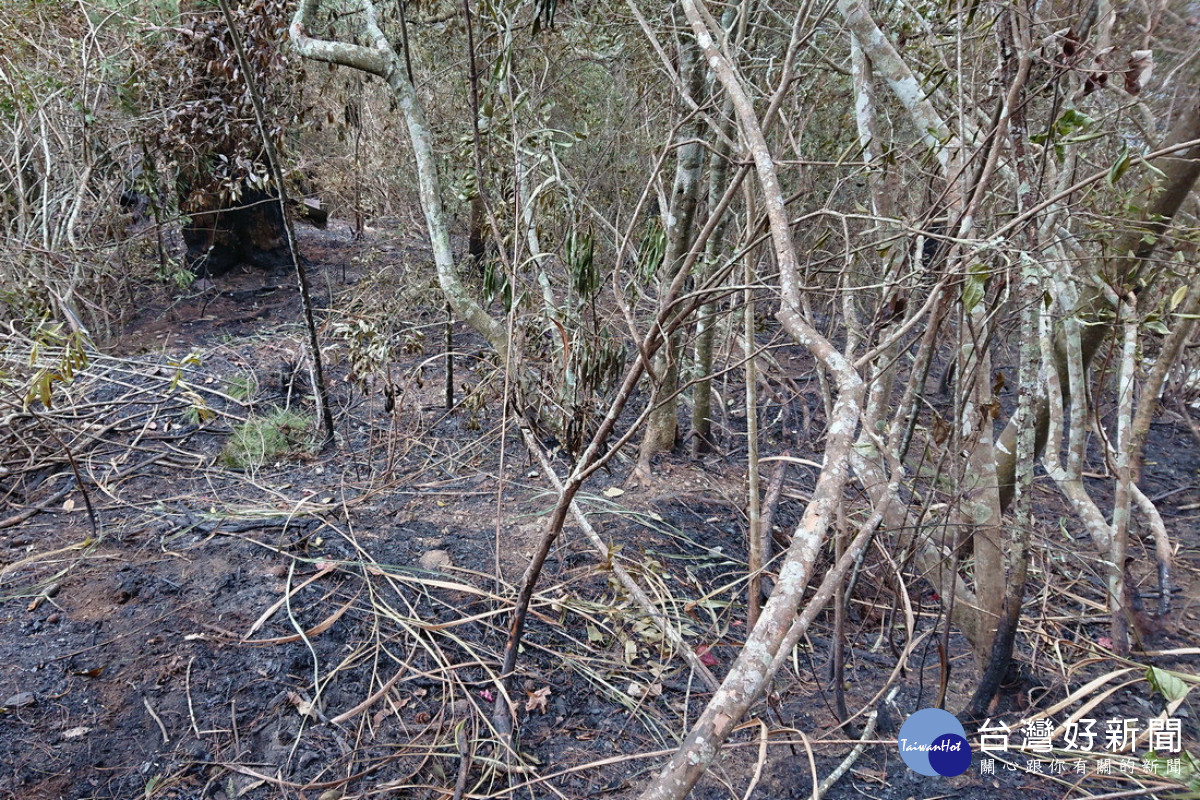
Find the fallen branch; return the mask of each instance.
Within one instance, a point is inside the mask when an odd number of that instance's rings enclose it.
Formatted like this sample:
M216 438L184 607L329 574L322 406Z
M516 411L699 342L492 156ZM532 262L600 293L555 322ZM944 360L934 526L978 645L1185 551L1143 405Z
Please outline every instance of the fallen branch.
M872 739L878 719L878 710L872 710L869 715L860 740L846 757L818 786L815 795L818 799L824 796L840 778L845 775L865 750L867 742ZM891 696L894 696L896 690L894 688Z
M685 659L710 691L716 691L720 684L694 650L683 640L682 636L623 567L613 559L610 564L613 574L622 586L653 622L678 655ZM609 560L608 546L593 527L576 502L572 500L569 506L570 513L602 560ZM563 485L531 431L523 421L521 432L529 450L538 460L545 474L557 491L563 492Z
M874 521L859 532L797 621L796 612L814 572L814 567L850 473L850 450L855 439L864 392L863 382L851 363L803 318L796 250L774 162L755 111L735 69L714 42L710 16L700 0L683 0L683 9L708 62L731 99L757 171L767 213L783 296L778 318L793 339L806 348L836 382L839 394L828 423L825 457L810 502L784 556L775 589L722 684L672 759L641 795L641 800L680 800L690 791L751 705L757 701L823 603L828 602L875 527ZM795 29L784 63L790 63L799 45L799 31Z
M17 525L56 504L75 489L76 483L73 481L65 487L39 503L28 506L23 510L0 521L0 530Z

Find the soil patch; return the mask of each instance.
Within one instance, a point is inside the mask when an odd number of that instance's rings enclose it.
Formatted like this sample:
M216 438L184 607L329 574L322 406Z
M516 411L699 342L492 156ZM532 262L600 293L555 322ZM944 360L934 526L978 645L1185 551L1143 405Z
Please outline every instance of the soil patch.
M443 407L443 312L385 288L413 285L428 256L418 244L394 235L355 240L338 224L303 236L319 303L322 315L338 423L338 446L320 452L302 443L264 463L232 469L221 455L234 429L279 407L309 412L295 284L285 272L237 271L176 296L150 286L132 324L60 393L53 409L12 414L0 482L8 521L0 535L0 796L16 798L451 798L461 779L465 797L634 797L678 743L709 695L611 576L614 560L629 570L719 676L731 664L745 635L745 465L720 455L662 460L651 486L625 487L626 460L595 478L579 501L609 547L597 554L574 528L556 545L535 599L513 698L520 735L513 751L503 751L490 727L509 613L553 496L504 413L481 344L459 325L452 330L460 379L456 408ZM741 797L753 780L757 798L811 797L812 774L830 775L872 724L864 750L826 797L1077 797L1152 784L1148 762L1105 761L1102 740L1093 753L1010 754L955 778L922 778L903 765L895 739L906 716L945 695L947 708L962 708L977 676L964 642L945 628L940 601L919 577L898 582L890 554L877 549L861 564L847 611L844 704L857 717L839 729L830 671L835 634L832 617L821 620L694 794L697 798ZM1006 693L995 719L1016 725L1047 708L1059 724L1080 710L1099 721L1132 719L1144 729L1169 703L1144 676L1149 665L1196 675L1195 629L1200 622L1200 453L1182 421L1166 416L1151 429L1143 489L1158 503L1177 545L1172 616L1148 626L1142 652L1129 662L1114 660L1099 647L1106 628L1097 560L1044 477L1038 501L1041 539L1020 647L1024 674ZM813 367L798 347L779 348L795 390L766 413L768 453L820 460L822 415ZM356 374L348 325L357 306L397 303L385 380ZM773 522L783 540L803 514L812 470L792 470ZM1195 752L1200 734L1191 699L1172 710L1185 746ZM1134 571L1147 598L1154 584L1151 543L1137 539ZM721 422L728 437L745 430L732 409Z

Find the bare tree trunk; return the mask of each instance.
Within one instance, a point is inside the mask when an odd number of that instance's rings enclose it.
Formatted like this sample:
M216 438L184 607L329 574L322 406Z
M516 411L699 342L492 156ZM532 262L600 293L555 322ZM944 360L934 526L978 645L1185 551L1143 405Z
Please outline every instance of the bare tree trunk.
M683 0L683 8L706 58L730 96L756 168L770 226L773 247L780 270L783 299L778 316L784 328L830 372L840 391L829 426L824 463L808 506L782 562L776 588L723 683L668 765L641 795L642 800L678 800L687 794L715 757L722 744L786 659L788 643L795 643L815 614L813 609L833 597L835 584L843 578L867 539L861 531L836 567L827 574L817 595L798 622L795 616L848 477L851 446L855 438L864 387L854 367L800 313L800 280L795 247L774 162L752 104L734 67L715 44L703 0Z
M981 174L971 188L962 165L968 163L960 140L927 97L925 89L881 29L862 0L839 0L837 5L858 49L905 109L938 161L947 187L947 204L957 222L956 239L971 236L974 209L994 168L999 148L994 142L980 165ZM966 471L974 483L954 513L975 537L978 576L981 570L1002 571L1002 552L999 546L999 506L992 469L990 374L988 368L985 316L981 307L963 310L976 339L965 344L960 366L971 365L975 371L975 389L964 401L965 412L959 430L968 451ZM953 621L970 641L978 660L988 653L1002 595L1002 586L990 579L998 576L990 573L980 586L981 596L968 590L952 563L927 535L911 537L917 568L951 604ZM873 442L862 442L851 455L855 470L877 509L889 501L883 490L886 483ZM910 521L891 504L885 523L902 531ZM911 407L913 398L908 391L901 408ZM976 133L967 120L963 120L968 134ZM924 351L919 358L930 359L932 350ZM907 418L899 423L908 426Z
M369 45L361 45L312 37L311 32L321 0L301 0L290 27L290 38L297 51L304 57L357 69L383 78L392 90L404 116L417 168L420 198L432 246L440 286L455 313L485 338L497 353L501 364L506 362L509 345L505 327L489 315L462 283L454 261L441 196L441 183L437 172L432 135L403 56L397 53L379 26L377 9L372 0L360 0L362 31Z
M692 123L681 127L678 140L676 168L670 205L665 222L667 244L662 267L664 281L671 282L677 271L683 268L684 261L693 241L693 225L700 192L704 150L701 141L706 123L698 113ZM655 390L656 406L648 419L639 454L638 470L643 477L648 476L651 456L673 449L678 439L678 393L680 370L679 336L675 333L667 339L655 362L654 369L657 385ZM695 103L702 98L705 72L704 65L694 40L686 35L681 43L680 79L687 82L678 88L683 93Z
M1138 324L1133 296L1129 294L1126 305L1122 309L1122 352L1118 375L1117 448L1115 466L1117 480L1113 499L1111 561L1108 578L1109 590L1110 634L1115 652L1121 656L1128 656L1130 648L1129 616L1131 611L1128 601L1131 589L1125 582L1125 567L1132 500L1132 487L1135 477L1130 438L1133 415L1133 397L1136 378L1137 336Z
M712 394L713 348L716 330L716 303L707 302L701 306L697 315L694 359L697 379L693 391L690 450L694 457L713 448L712 422ZM720 138L709 159L708 204L711 213L716 209L728 186L728 169L731 152L725 141L732 132L732 125L726 126L722 122L727 135ZM727 218L723 214L706 245L706 262L699 271L699 279L705 281L722 253ZM722 116L723 120L734 112L727 102Z
M1032 429L1028 424L1034 411L1033 399L1038 376L1041 270L1031 254L1038 251L1036 228L1032 220L1022 230L1019 238L1022 248L1018 298L1024 325L1019 353L1018 414L1027 424L1016 445L1018 502L1014 508L1014 520L1004 533L997 531L994 535L1006 537L998 564L984 564L977 551L977 586L988 625L986 638L975 652L982 669L981 679L965 713L971 719L984 716L1009 669L1019 623L1027 579L1033 524L1032 488L1035 459ZM1002 67L1009 87L997 121L996 142L1009 136L1018 180L1015 200L1019 212L1026 212L1032 203L1033 179L1027 166L1025 89L1031 65L1028 19L1022 12L1004 15L998 24L1002 52L1011 54ZM987 465L989 479L995 487L995 451L992 447ZM998 492L993 488L993 496L998 506Z
M713 348L716 331L716 303L706 301L697 314L694 357L696 380L692 393L693 402L689 448L694 458L713 449L712 422L712 392ZM724 236L728 218L721 208L721 199L729 186L729 168L734 130L733 106L727 97L722 104L719 129L709 160L707 197L709 215L721 213L705 246L705 259L697 270L698 283L706 282L723 252ZM737 16L734 7L727 8L722 17L722 27L728 32L736 19L741 19L735 39L740 40L745 28L745 15L749 8L744 4L743 13ZM708 82L710 96L715 78L710 72Z
M1200 92L1195 92L1181 110L1180 116L1163 148L1180 147L1169 154L1154 159L1152 166L1163 174L1161 187L1144 213L1141 221L1119 240L1113 251L1118 254L1108 280L1111 285L1135 288L1138 272L1148 261L1200 175ZM1080 302L1076 316L1086 324L1080 338L1080 351L1085 370L1112 329L1111 306L1100 288L1090 287ZM1018 429L1016 418L1010 420L997 441L997 470L1002 506L1007 507L1013 499L1015 471L1015 448ZM1053 358L1063 396L1064 407L1071 405L1066 334L1061 332L1055 335ZM1046 445L1050 415L1050 397L1043 391L1037 398L1035 419L1036 452L1040 454Z

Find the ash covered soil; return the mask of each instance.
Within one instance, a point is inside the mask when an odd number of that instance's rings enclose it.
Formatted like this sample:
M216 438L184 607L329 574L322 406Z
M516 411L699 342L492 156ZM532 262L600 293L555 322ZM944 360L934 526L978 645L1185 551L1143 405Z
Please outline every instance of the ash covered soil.
M481 342L455 326L456 408L444 408L444 317L428 285L428 252L399 236L375 234L358 241L337 225L302 236L321 314L337 432L335 446L316 448L307 429L284 431L288 452L260 464L230 463L227 446L236 428L285 407L311 417L297 290L286 272L240 271L175 294L147 285L134 318L61 393L53 409L7 416L0 505L0 796L15 798L532 798L637 797L701 711L710 693L611 577L614 560L630 571L718 676L725 673L745 635L745 464L723 455L663 458L648 485L627 486L628 459L593 477L580 501L607 547L598 553L573 524L554 547L534 600L511 695L519 736L507 752L490 729L509 614L554 496L505 413ZM1059 757L1067 769L1014 752L982 775L979 758L958 778L922 778L901 763L895 737L906 715L935 703L944 683L948 709L962 709L977 676L964 641L945 627L938 600L920 579L896 582L887 554L876 549L864 560L847 613L845 704L856 718L839 729L830 677L833 617L822 618L692 796L782 798L812 797L813 770L822 780L847 758L871 718L874 732L828 798L1068 798L1166 786L1146 772L1104 771L1101 755ZM1167 618L1148 616L1143 651L1123 662L1104 651L1103 583L1090 545L1045 477L1039 479L1039 543L1018 650L1024 676L1006 690L995 716L1013 723L1050 708L1058 724L1093 701L1087 717L1149 720L1168 703L1143 676L1148 666L1199 674L1194 632L1200 625L1200 451L1183 421L1166 414L1151 430L1142 489L1157 502L1175 542L1176 592ZM796 392L763 411L765 452L819 460L823 414L814 367L799 348L777 345ZM391 359L365 383L352 373L353 325L391 301ZM784 537L802 515L813 471L795 468L789 474L773 522ZM1200 753L1196 703L1189 695L1175 710L1185 748ZM1147 591L1154 585L1152 544L1136 540L1134 573ZM721 421L726 437L744 434L744 421L731 409ZM913 610L910 632L900 592Z

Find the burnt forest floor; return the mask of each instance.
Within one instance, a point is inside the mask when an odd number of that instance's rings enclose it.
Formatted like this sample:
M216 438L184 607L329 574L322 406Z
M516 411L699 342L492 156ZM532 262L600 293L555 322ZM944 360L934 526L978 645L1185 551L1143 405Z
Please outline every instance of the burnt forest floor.
M611 576L611 562L623 564L720 677L745 636L745 463L725 455L664 457L647 485L628 486L629 458L592 477L579 501L608 547L598 554L572 523L552 552L535 597L511 699L517 713L516 753L500 751L489 727L510 609L555 497L504 414L483 348L461 325L455 328L457 408L444 408L443 311L413 276L430 274L428 252L402 237L377 233L357 241L336 225L302 234L317 303L321 313L338 442L320 450L303 424L284 430L287 452L264 463L232 463L222 454L236 427L286 407L311 417L297 290L288 272L239 271L178 293L147 284L130 323L67 384L56 384L54 408L28 412L6 399L0 515L0 798L451 798L461 778L464 797L633 799L673 750L710 695ZM1145 740L1132 761L1108 759L1101 734L1092 753L1023 754L1014 748L985 775L980 758L959 778L922 778L900 760L895 737L906 715L935 703L944 681L947 709L962 709L977 674L962 637L945 631L937 597L916 577L899 590L883 548L873 548L861 567L847 614L845 704L858 718L838 729L830 673L833 617L822 617L692 796L699 798L763 798L804 798L849 755L871 718L875 732L826 798L1060 798L1179 788L1144 769ZM1140 729L1166 709L1179 721L1184 748L1200 755L1196 692L1174 707L1146 677L1150 665L1195 677L1200 671L1200 449L1182 421L1167 415L1152 426L1142 487L1157 503L1176 546L1171 614L1148 621L1141 651L1124 661L1105 651L1104 589L1096 555L1047 478L1038 477L1038 545L1018 648L1024 679L1007 689L995 716L1009 725L1048 712L1056 727L1076 717L1136 720ZM764 412L763 452L819 461L823 418L817 378L804 351L780 344L774 354L798 393ZM377 370L395 390L351 379L351 353L369 352L372 333L353 326L383 312L394 359ZM784 536L801 517L814 470L791 469L773 523ZM727 438L745 432L734 403L720 421ZM1134 537L1135 564L1152 564L1152 547ZM5 358L28 362L27 345L11 342ZM1096 465L1091 489L1101 497L1110 483ZM1134 567L1136 578L1152 588L1152 568Z

